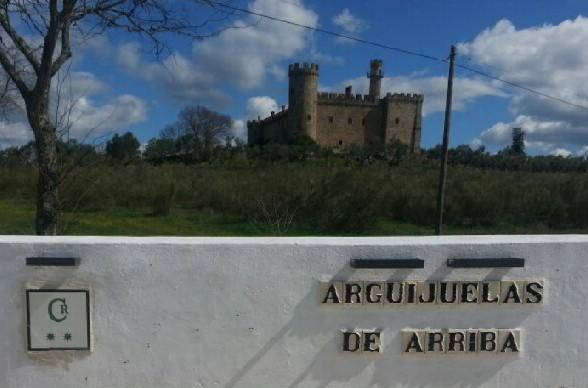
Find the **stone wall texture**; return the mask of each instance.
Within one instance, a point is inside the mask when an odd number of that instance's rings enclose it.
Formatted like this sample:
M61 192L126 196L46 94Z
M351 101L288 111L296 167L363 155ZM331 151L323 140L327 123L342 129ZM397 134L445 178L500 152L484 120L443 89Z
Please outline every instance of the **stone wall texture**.
M417 152L420 150L421 128L421 121L422 101L417 97L404 99L394 98L390 98L386 100L385 137L388 143L391 139L395 139L403 143L408 145L413 152Z
M316 142L327 147L339 148L343 149L351 145L366 145L369 138L373 142L381 143L383 138L383 132L381 128L381 124L383 115L382 109L377 105L350 105L352 104L319 103L317 125L318 129Z
M289 66L289 90L288 99L289 103L288 112L288 134L287 138L292 139L295 135L304 134L314 139L317 137L317 101L318 79L318 65L314 64L295 64Z
M395 139L407 145L412 152L420 152L421 123L423 96L415 94L388 94L379 99L378 95L360 95L317 92L319 68L316 64L295 64L289 66L289 108L283 114L287 116L287 123L276 124L276 120L271 117L260 120L248 121L248 143L252 145L274 142L287 143L295 139L296 135L305 135L316 141L319 145L342 150L351 146L384 145ZM374 93L379 93L380 78L376 77L370 84L370 90ZM380 67L371 71L381 73Z

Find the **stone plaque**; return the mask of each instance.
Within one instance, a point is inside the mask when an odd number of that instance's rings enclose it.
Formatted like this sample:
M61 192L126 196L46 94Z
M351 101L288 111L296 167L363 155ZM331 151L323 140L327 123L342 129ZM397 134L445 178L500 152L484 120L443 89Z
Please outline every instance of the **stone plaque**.
M29 351L66 350L90 350L90 301L89 290L77 289L27 289L26 293L27 305L27 338Z

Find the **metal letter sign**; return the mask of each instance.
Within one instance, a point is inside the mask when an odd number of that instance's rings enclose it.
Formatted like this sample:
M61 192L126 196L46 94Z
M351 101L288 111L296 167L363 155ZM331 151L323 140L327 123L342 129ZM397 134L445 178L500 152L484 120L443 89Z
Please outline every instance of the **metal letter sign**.
M27 303L27 329L28 351L59 350L90 350L90 326L89 291L68 289L57 290L41 289L27 289L26 293Z

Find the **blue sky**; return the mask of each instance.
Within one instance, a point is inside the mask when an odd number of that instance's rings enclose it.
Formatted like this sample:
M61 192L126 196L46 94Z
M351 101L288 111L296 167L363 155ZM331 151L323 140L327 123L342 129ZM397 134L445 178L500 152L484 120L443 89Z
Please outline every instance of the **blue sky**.
M425 94L425 111L422 147L430 147L440 142L441 136L447 65L379 48L346 41L275 22L237 14L231 22L250 26L243 29L229 29L215 37L196 43L177 37L168 37L169 50L158 59L153 56L147 43L119 31L97 38L79 47L74 56L68 81L71 100L75 102L74 137L91 132L94 137L131 130L144 142L153 137L167 124L174 121L179 109L185 105L202 104L230 115L235 121L236 133L242 135L245 121L287 104L287 64L294 62L315 62L320 64L320 84L322 88L338 90L351 83L357 92L365 90L369 58L381 58L384 62L384 90L395 92L420 92ZM551 1L420 1L378 0L366 1L240 0L232 4L273 16L439 57L447 57L450 44L459 44L459 62L588 107L588 49L588 18L588 2L571 0ZM484 145L493 152L508 144L512 126L522 126L527 133L528 148L532 153L581 154L588 151L588 110L574 108L518 91L458 69L456 82L451 143L456 144ZM25 123L17 117L0 123L0 144L7 145L25 141L29 132Z

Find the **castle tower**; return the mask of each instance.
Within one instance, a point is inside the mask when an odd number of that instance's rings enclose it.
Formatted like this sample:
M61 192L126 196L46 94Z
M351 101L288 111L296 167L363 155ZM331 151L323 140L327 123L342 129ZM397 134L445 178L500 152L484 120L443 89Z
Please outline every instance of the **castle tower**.
M381 90L381 80L383 77L383 61L378 59L374 59L370 61L370 72L366 75L370 80L369 91L369 95L376 100L380 98Z
M304 134L315 140L317 139L317 100L319 68L317 64L304 63L302 66L298 63L289 65L288 73L289 77L288 112L288 127L289 137L293 138L299 134Z

